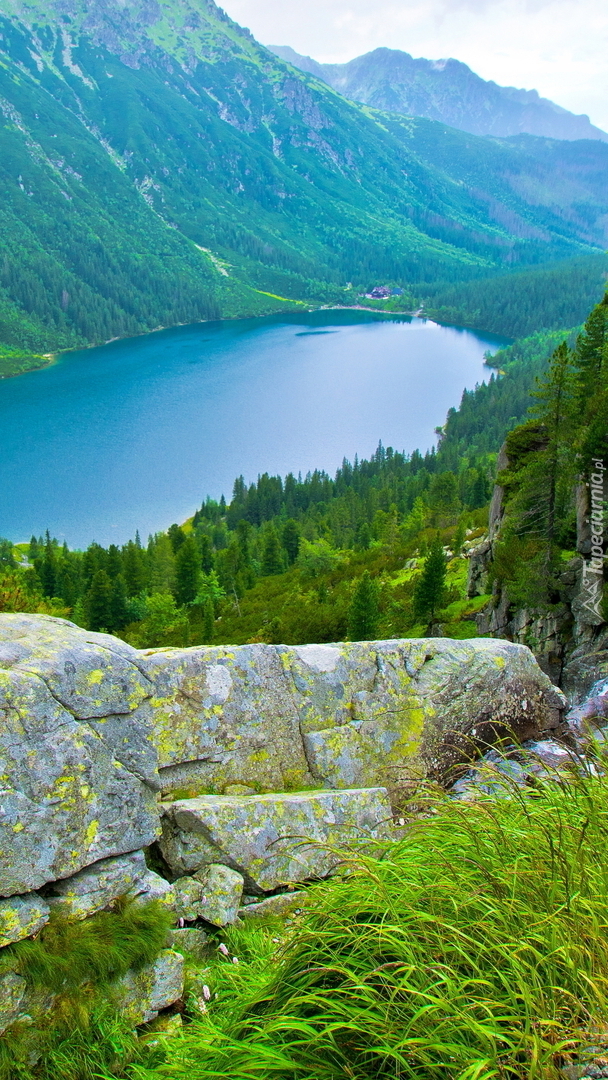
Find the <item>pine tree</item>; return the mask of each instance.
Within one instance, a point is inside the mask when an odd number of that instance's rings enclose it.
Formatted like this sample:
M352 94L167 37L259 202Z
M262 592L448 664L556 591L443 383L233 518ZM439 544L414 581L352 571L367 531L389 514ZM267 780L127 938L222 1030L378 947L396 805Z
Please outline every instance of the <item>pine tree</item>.
M204 532L199 538L199 544L201 555L202 569L205 574L209 574L214 568L214 558L212 544L209 536Z
M137 596L146 588L148 575L147 568L147 553L135 541L130 541L123 547L122 556L123 574L127 591L129 597Z
M380 614L377 582L371 579L369 571L365 571L357 584L349 610L348 627L350 640L354 641L367 640L373 640L376 635Z
M175 557L172 544L167 533L161 533L152 538L148 546L148 555L150 567L150 586L152 592L163 592L168 593L173 592L175 584Z
M99 570L95 574L85 599L85 608L88 627L91 631L109 630L112 623L112 583L105 570Z
M261 572L263 576L275 575L283 572L283 560L280 542L275 528L272 524L266 528L263 545L262 568Z
M55 547L47 529L43 555L36 565L37 572L41 583L43 594L48 597L52 597L55 595L57 582L57 563Z
M586 321L583 331L577 340L575 352L576 356L577 378L580 399L583 405L596 390L602 367L606 360L606 347L608 343L608 291L601 302L594 307Z
M199 550L193 537L189 535L178 549L175 562L175 600L179 606L190 604L195 600L198 593L201 580L201 567Z
M579 464L586 472L593 458L606 458L608 454L608 292L602 301L593 309L577 342L574 361L577 373L578 402L582 421L578 442Z
M413 603L415 616L430 623L445 600L447 563L439 534L430 545L422 572L416 584Z
M168 530L168 535L171 542L174 554L176 554L184 543L186 539L186 535L181 527L176 524L172 524Z
M294 564L298 558L300 543L300 530L295 520L289 518L283 526L281 537L283 547L286 553L289 566Z

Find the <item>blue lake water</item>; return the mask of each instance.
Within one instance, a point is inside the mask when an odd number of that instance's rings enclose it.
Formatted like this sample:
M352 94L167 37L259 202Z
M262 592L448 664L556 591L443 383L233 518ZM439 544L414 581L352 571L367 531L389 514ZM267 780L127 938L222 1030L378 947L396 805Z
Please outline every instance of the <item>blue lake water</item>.
M261 472L281 473L337 468L344 457L369 456L380 441L399 450L429 449L435 440L434 427L443 423L449 407L458 405L463 390L488 377L482 354L503 344L500 338L407 317L390 317L357 311L325 311L297 315L201 324L169 330L69 354L51 367L0 382L0 534L19 542L46 529L70 546L127 541L138 528L143 538L191 515L207 495L229 498L235 476L242 474L249 483Z

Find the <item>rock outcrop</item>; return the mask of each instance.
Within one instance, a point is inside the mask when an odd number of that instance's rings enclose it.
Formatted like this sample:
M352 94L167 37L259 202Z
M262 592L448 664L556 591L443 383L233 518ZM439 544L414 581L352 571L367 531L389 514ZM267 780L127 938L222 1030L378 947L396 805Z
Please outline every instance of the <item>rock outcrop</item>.
M118 640L48 616L0 614L0 948L37 933L56 910L69 919L84 919L126 897L138 903L155 899L170 907L176 921L223 926L235 920L247 894L252 899L330 873L351 846L392 834L389 789L420 777L445 778L454 765L507 730L520 739L560 733L565 701L524 646L503 641L432 639L291 647L270 645L138 651ZM129 975L115 995L135 1024L145 1022L180 996L183 983L180 958L169 950L144 972ZM5 972L0 990L0 1029L30 1008L23 979L17 972ZM159 838L159 854L152 871L143 852Z

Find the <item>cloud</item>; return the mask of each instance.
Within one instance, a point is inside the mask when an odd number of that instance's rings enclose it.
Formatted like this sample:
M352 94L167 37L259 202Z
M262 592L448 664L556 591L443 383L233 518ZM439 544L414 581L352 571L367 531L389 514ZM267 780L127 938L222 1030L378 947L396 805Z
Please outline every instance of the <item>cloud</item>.
M572 111L588 113L594 123L608 130L608 6L600 0L423 0L386 0L382 5L366 0L242 0L222 0L229 15L243 25L247 25L261 42L288 45L323 62L343 62L382 45L432 59L453 57L464 62L485 79L492 79L501 84L534 89Z

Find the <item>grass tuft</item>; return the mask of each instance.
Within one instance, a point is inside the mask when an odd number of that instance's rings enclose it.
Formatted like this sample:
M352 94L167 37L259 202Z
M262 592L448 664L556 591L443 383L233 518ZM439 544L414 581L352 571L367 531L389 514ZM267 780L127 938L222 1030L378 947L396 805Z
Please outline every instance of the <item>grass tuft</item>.
M101 912L81 922L70 922L55 914L37 937L20 942L1 950L0 971L16 970L27 980L30 1014L10 1026L0 1038L0 1080L97 1080L101 1076L124 1077L127 1063L144 1058L145 1051L132 1027L112 1005L111 984L131 970L136 970L153 961L164 946L172 915L156 901L143 905L119 903L114 911ZM148 1065L159 1055L147 1056Z
M163 946L172 921L172 915L156 901L145 905L124 904L120 911L105 911L83 921L70 921L58 915L52 915L49 922L37 937L21 941L3 952L2 960L21 973L33 988L53 993L81 992L84 984L92 984L98 989L123 976L131 969L137 969L154 960Z

